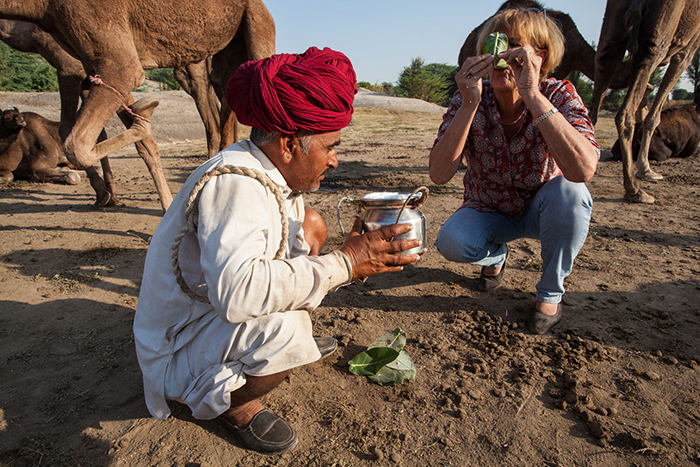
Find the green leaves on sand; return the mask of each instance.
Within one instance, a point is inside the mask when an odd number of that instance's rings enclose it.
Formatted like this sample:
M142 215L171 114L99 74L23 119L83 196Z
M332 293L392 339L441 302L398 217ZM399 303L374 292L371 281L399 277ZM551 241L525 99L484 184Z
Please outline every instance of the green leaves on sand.
M494 69L504 69L508 67L508 65L505 60L498 58L498 54L507 50L508 48L508 38L506 34L495 32L488 35L484 43L483 50L483 54L491 53L494 57L494 61L493 63Z
M380 337L370 344L367 350L363 351L348 362L350 373L367 376L373 381L381 385L391 385L415 378L416 370L412 360L403 349L406 343L406 333L399 328Z

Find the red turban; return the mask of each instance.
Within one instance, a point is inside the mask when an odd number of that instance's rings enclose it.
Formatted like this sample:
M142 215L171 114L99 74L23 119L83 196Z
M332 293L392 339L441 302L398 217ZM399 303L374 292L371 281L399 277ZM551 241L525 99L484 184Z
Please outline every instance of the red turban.
M232 74L227 86L227 102L241 123L269 132L276 131L289 134L302 130L321 132L337 131L347 126L352 119L354 95L357 91L355 72L349 59L343 54L326 47L322 50L312 47L302 54L277 54L265 59L246 62Z

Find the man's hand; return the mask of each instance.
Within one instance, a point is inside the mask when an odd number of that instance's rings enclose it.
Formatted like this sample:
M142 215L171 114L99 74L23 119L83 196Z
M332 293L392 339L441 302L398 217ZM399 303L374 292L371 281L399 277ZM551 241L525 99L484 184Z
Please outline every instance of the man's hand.
M362 234L362 221L357 217L352 229L340 250L349 258L353 271L353 279L363 278L386 272L393 272L402 270L404 265L415 263L421 256L417 254L399 254L400 252L421 246L421 239L397 240L390 240L394 237L410 231L413 227L409 224L395 224Z

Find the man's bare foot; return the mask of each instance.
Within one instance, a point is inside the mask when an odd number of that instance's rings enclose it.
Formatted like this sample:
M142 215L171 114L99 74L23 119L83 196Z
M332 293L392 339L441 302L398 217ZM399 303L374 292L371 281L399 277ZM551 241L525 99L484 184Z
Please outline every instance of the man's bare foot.
M230 423L237 427L242 428L248 425L257 413L264 409L264 406L258 400L254 400L240 406L230 408L222 414L222 417L226 418Z

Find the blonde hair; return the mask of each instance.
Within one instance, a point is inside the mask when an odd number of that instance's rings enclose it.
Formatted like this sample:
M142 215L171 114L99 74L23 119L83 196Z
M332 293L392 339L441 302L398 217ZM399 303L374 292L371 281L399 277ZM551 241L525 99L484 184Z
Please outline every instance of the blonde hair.
M478 38L476 54L482 54L483 46L487 36L494 32L500 32L517 41L527 42L537 50L547 50L547 56L544 60L540 72L540 80L544 79L555 70L563 58L565 39L557 24L551 19L547 17L544 11L538 11L531 9L507 9L496 14L485 23Z

